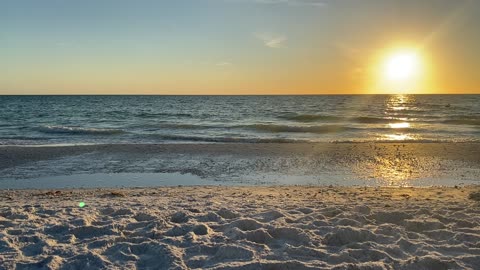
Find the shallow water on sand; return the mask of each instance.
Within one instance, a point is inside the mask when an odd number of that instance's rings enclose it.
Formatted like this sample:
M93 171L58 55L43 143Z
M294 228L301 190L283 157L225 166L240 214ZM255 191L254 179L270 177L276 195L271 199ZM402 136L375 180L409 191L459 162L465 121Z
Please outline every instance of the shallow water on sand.
M121 145L61 147L3 147L3 151L0 155L0 188L52 188L97 187L137 187L191 185L301 185L380 186L430 186L435 185L450 186L466 184L478 184L480 180L480 158L478 154L480 143L417 143L395 144L391 143L359 144L346 143L342 144L318 143L316 144L213 144Z
M0 189L53 189L76 188L90 188L113 187L119 188L126 187L147 187L170 186L186 185L190 186L195 185L218 185L218 182L206 180L194 175L189 174L171 173L118 173L114 174L102 173L96 173L94 174L80 174L56 176L48 176L29 179L24 179L20 181L17 179L3 179L0 183Z

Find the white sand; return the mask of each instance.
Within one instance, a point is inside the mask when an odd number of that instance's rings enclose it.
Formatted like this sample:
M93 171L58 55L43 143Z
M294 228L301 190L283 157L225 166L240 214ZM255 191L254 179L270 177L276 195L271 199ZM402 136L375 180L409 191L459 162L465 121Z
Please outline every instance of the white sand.
M0 191L0 268L9 269L208 269L480 269L480 203L468 195L480 191L480 186L454 188L347 188L323 187L192 187L108 190L104 189L80 190L63 190L57 193L37 190L23 191ZM79 208L78 201L86 201L86 207Z

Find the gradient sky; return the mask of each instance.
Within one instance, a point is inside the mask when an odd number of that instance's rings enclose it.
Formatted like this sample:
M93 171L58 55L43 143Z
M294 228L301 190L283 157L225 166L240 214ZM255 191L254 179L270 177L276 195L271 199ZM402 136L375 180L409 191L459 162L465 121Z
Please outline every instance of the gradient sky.
M389 50L405 46L419 50L424 64L422 80L413 91L421 93L480 93L480 1L474 0L181 0L168 1L132 0L0 0L0 94L301 94L392 93L388 87L378 88L378 65Z

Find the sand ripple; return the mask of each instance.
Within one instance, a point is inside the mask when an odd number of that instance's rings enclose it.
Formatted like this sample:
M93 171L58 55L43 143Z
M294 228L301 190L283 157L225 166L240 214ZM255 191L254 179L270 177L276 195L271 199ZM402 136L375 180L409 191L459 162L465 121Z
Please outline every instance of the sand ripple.
M32 191L0 191L0 269L244 269L477 269L480 264L480 203L471 194L480 190L477 186L454 188L347 188L325 187L192 187L109 190L66 190L58 192ZM80 201L85 201L86 205L83 209L76 205Z

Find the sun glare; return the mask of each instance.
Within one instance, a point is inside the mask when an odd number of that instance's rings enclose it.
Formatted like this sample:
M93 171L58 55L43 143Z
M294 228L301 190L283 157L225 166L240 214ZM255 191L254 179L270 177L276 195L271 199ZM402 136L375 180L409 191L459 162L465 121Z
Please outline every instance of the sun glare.
M390 128L397 129L409 128L410 126L410 124L406 122L402 122L400 123L390 123L388 124Z
M417 93L421 91L426 91L427 84L428 80L427 75L428 71L427 58L424 58L424 52L412 46L413 47L400 47L379 51L378 55L375 57L374 72L374 82L372 88L374 93L404 94L413 93Z
M418 55L413 51L402 51L400 52L396 52L391 55L386 59L385 66L385 75L388 80L397 81L402 81L411 79L418 75L419 70L420 62Z

